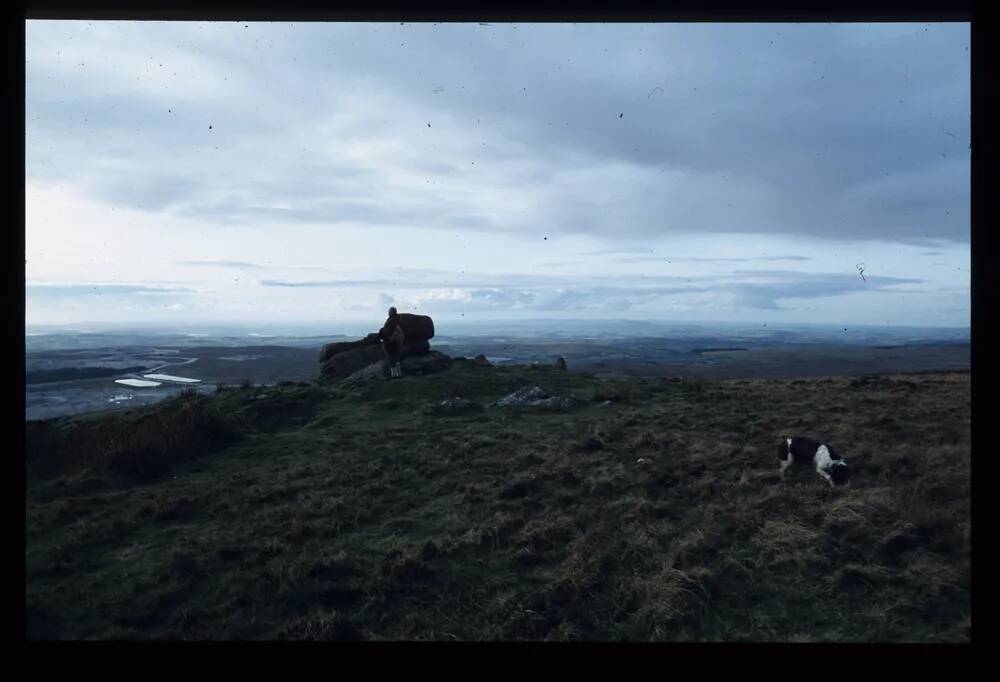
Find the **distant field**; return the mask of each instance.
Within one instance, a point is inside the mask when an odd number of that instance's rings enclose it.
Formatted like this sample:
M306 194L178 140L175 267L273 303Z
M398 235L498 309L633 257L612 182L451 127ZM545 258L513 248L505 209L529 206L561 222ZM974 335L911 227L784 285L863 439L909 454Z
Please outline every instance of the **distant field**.
M970 347L966 345L944 345L940 346L912 346L887 348L855 347L802 347L714 350L702 353L699 362L679 363L663 363L628 361L609 362L585 359L571 365L571 369L607 374L616 374L634 376L672 376L713 379L784 379L831 376L852 376L865 374L940 371L967 371L970 366Z
M470 356L483 353L503 364L550 363L560 356L566 358L570 370L596 373L603 376L669 376L716 379L845 376L862 374L937 371L964 371L970 367L969 345L934 345L878 347L832 346L731 347L721 346L697 346L689 350L681 344L660 339L636 339L613 343L605 341L581 342L500 341L481 339L473 341L432 342L432 347L450 354ZM150 402L178 393L179 387L164 386L153 389L132 389L114 384L114 378L139 377L156 369L172 374L201 380L207 386L242 383L273 384L282 381L310 381L318 376L319 343L315 348L276 346L206 346L48 351L29 355L29 378L45 377L48 382L28 384L26 419L39 419ZM61 380L81 373L101 376L107 379Z
M98 367L71 368L49 370L27 371L25 378L26 384L35 384L61 382L80 381L89 379L118 376L123 373L138 372L144 370L144 365L124 368Z
M748 348L736 347L731 347L727 348L695 348L689 352L699 354L724 353L746 351Z
M30 377L45 376L49 381L43 384L29 382L26 393L26 419L42 419L97 410L116 409L154 402L179 393L184 387L166 385L155 388L135 389L115 384L114 379L148 374L152 369L166 365L165 373L200 380L204 383L198 390L214 390L216 383L237 384L245 381L260 384L314 379L318 372L318 349L272 346L225 347L221 346L193 347L177 349L100 349L47 351L28 357L37 367L73 363L84 368L37 369L28 373ZM52 377L72 376L77 373L96 374L108 378L71 381L51 381ZM87 365L108 362L111 357L123 368L115 370Z

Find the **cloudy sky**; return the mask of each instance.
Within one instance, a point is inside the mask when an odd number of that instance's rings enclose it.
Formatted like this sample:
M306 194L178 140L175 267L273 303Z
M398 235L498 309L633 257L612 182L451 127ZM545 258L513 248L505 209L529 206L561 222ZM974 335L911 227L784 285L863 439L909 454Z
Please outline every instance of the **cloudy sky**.
M120 322L326 322L380 319L388 305L449 319L570 318L929 325L970 324L970 63L969 24L456 24L28 21L26 36L26 323L33 324Z

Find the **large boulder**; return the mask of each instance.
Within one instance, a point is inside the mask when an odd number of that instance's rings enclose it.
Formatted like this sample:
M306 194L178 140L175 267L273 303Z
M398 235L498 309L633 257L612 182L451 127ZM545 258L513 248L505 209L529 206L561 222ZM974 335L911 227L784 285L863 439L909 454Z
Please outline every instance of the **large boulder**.
M426 340L416 340L416 341L404 343L401 350L401 359L408 357L418 356L426 354L430 351L430 343Z
M404 377L408 374L423 374L436 372L445 370L452 364L452 358L449 356L437 351L431 351L423 355L404 358L400 363Z
M382 349L379 345L363 345L339 353L326 360L321 367L321 372L324 377L337 379L348 376L354 372L380 360L384 357Z
M348 350L368 345L374 345L378 343L377 333L374 340L374 344L367 338L355 341L332 342L323 346L320 353L319 362L324 363L332 357Z
M412 343L420 340L427 341L434 337L434 326L432 318L428 316L405 313L399 313L399 321L404 333L406 343Z
M361 369L354 372L345 378L340 384L345 388L357 388L373 381L385 379L384 363L380 361L371 364Z

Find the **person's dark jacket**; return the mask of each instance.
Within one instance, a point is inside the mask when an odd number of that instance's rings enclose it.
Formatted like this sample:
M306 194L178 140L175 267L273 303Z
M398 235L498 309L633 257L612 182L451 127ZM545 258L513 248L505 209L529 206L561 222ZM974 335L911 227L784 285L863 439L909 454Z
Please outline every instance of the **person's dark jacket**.
M399 325L399 314L396 315L390 315L383 326L378 333L379 339L387 343Z
M379 337L383 344L383 348L387 356L391 359L395 359L398 355L401 349L401 344L394 342L391 338L400 324L399 318L398 314L394 316L390 315L383 326L378 333Z

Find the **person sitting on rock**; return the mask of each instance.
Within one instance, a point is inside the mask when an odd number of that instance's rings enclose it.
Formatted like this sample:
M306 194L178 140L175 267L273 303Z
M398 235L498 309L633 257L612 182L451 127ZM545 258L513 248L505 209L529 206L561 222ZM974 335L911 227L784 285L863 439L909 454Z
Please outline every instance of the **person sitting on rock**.
M382 342L386 360L386 366L390 376L400 378L402 374L401 365L399 361L403 343L405 338L396 308L391 306L388 311L388 317L385 323L378 333L379 338Z

